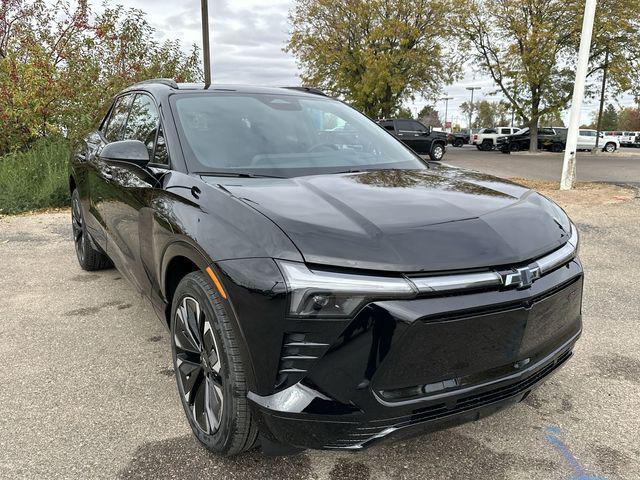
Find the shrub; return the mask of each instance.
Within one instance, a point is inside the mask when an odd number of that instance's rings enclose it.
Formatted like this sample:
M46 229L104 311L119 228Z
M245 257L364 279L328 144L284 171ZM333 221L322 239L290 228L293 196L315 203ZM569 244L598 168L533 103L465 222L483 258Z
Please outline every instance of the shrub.
M24 152L19 152L8 154L0 158L0 214L16 213L35 209L65 206L69 204L68 175L67 163L70 154L69 141L59 137L42 139L34 143L30 149Z

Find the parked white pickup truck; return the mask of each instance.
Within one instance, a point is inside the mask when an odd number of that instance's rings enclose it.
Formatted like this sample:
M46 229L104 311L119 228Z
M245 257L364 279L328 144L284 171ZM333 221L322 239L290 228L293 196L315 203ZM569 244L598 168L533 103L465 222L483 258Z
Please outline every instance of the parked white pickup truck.
M512 127L493 127L491 128L483 128L477 133L472 135L471 139L471 143L476 146L479 150L487 151L492 150L496 147L496 140L499 136L510 135L518 131L520 128Z
M577 145L577 149L592 150L596 145L597 134L596 130L586 129L580 129L578 134ZM620 142L616 136L609 136L601 132L598 144L602 150L610 153L620 149Z

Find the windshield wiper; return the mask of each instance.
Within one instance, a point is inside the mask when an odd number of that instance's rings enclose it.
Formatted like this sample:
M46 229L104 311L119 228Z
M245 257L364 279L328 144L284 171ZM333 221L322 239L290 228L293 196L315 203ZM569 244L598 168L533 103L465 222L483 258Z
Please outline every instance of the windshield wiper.
M218 176L223 177L246 178L276 178L280 179L286 177L271 175L259 174L246 172L212 171L208 171L204 172L192 172L195 174L203 176Z

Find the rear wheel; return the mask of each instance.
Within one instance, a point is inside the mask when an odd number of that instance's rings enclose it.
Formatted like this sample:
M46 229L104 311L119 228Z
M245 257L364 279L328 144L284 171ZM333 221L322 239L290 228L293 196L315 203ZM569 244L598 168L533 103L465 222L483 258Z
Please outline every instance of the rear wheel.
M518 143L517 142L513 142L509 144L509 151L512 152L518 152L520 149L520 147Z
M92 271L109 268L113 265L106 254L94 247L94 244L88 234L85 221L78 190L74 189L71 196L72 204L72 230L75 249L79 264L83 270Z
M462 139L454 139L453 144L454 147L462 147L464 143Z
M557 143L553 143L551 147L551 151L557 153L562 151L563 149L563 148L562 144Z
M606 143L603 149L605 152L610 153L614 152L616 149L616 145L612 142Z
M438 144L434 144L429 155L432 161L441 161L444 155L445 150L443 145L440 143L436 143Z
M230 320L215 289L208 278L202 272L194 272L184 277L177 287L172 304L172 322L171 327L173 360L179 394L187 419L196 437L210 451L225 455L234 455L250 449L256 444L257 430L249 409L244 365L241 359L237 340Z
M489 151L493 150L494 146L493 142L490 140L485 140L482 142L481 149L484 151Z

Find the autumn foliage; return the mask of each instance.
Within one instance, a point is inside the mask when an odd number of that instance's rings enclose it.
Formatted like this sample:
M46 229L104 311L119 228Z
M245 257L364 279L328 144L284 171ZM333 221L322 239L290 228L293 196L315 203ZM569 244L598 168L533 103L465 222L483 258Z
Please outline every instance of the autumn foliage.
M111 97L124 86L143 79L155 77L170 77L180 81L200 80L199 53L195 46L185 53L178 41L169 40L161 42L155 39L155 33L141 10L103 6L100 13L94 12L87 1L0 0L0 156L10 151L27 149L40 138L61 136L71 140L79 138L94 125L106 108Z

